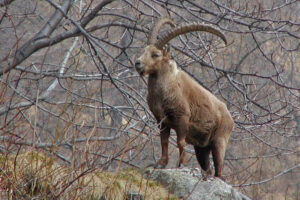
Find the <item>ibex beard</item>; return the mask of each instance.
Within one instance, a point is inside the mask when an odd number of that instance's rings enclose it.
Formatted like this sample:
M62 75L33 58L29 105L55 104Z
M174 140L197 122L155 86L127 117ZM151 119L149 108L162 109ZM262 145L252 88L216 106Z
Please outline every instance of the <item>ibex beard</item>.
M162 154L159 160L154 166L158 168L165 168L168 163L168 144L171 129L175 130L177 137L177 143L179 150L179 157L178 168L187 165L185 149L184 151L185 142L194 146L196 157L202 169L210 173L210 165L209 156L211 152L214 163L216 177L222 177L222 168L227 144L234 125L233 120L225 104L200 85L186 73L177 67L175 61L170 58L170 54L164 48L165 44L173 38L184 33L195 31L206 31L218 36L226 43L226 39L222 32L215 28L209 25L197 24L194 23L176 27L172 20L165 18L161 18L155 25L151 31L148 40L148 44L145 48L143 53L137 60L135 66L138 73L143 76L148 75L148 92L147 101L150 109L157 121L161 126L161 130L160 134L161 140ZM157 41L157 36L160 29L164 24L168 24L174 27Z

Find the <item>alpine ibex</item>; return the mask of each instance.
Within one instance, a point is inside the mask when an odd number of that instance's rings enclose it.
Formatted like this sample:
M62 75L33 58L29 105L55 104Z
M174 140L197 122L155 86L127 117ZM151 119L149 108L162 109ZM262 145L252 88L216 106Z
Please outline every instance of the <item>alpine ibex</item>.
M215 169L215 177L221 177L222 173L222 167L227 144L234 125L233 120L225 104L219 100L211 93L201 86L186 73L180 69L164 47L170 40L179 35L195 31L202 31L211 33L221 38L226 43L226 39L222 32L213 26L195 23L191 23L176 27L172 20L167 18L161 18L152 29L149 35L147 44L142 55L136 60L135 67L138 73L143 76L148 75L148 93L147 102L158 123L161 123L161 137L162 155L160 159L156 164L156 168L164 168L168 162L168 142L170 134L170 129L175 129L177 137L177 143L179 150L179 162L178 166L186 165L185 142L194 146L196 156L199 163L203 170L210 172L209 154L212 153ZM158 39L157 37L161 27L166 24L170 24L172 28Z

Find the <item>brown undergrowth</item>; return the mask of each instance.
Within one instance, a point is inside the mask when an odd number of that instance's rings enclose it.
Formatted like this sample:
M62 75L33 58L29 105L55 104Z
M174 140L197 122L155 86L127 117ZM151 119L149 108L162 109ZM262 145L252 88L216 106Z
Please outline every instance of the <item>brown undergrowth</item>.
M1 169L0 174L1 180L0 192L2 199L130 199L130 194L140 195L145 199L176 199L171 195L165 189L156 183L145 179L140 171L135 169L127 169L114 172L104 172L99 169L74 169L68 166L63 166L56 161L52 156L46 153L35 151L28 151L17 154L7 156L3 155L0 158L0 165Z

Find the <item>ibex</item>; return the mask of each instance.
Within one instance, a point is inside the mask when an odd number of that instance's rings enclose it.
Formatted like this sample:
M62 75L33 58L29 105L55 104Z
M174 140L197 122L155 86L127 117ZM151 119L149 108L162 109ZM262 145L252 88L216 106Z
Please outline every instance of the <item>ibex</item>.
M186 73L179 68L168 52L164 47L169 41L179 35L195 31L205 31L220 37L226 43L226 39L222 32L213 26L195 23L191 23L176 27L172 20L168 18L161 18L153 27L148 37L148 41L143 53L136 61L135 66L138 73L143 76L148 75L148 94L147 101L150 109L156 118L157 122L161 124L161 131L160 135L161 139L162 154L160 160L154 165L158 168L165 168L168 162L168 142L170 134L170 129L176 130L178 148L180 153L178 167L186 166L186 154L184 148L186 142L194 146L196 157L202 169L210 173L210 165L209 156L211 151L212 153L215 169L215 177L221 177L222 173L222 167L227 144L234 125L233 120L225 104L219 100L211 93L201 86ZM156 39L161 28L164 24L168 24L173 27L158 39Z

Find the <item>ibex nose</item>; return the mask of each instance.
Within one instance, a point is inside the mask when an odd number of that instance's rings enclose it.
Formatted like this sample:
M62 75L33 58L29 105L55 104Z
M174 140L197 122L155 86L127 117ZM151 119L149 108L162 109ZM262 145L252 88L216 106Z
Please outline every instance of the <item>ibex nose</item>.
M141 64L139 60L137 60L135 64L136 69L137 68L140 68L140 64Z
M141 68L141 63L138 59L135 64L135 67L138 71L141 70L142 66Z
M141 64L140 60L137 60L135 64L135 68L137 72L141 75L144 73L144 70L142 65Z

